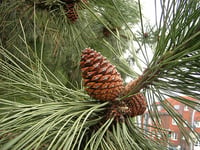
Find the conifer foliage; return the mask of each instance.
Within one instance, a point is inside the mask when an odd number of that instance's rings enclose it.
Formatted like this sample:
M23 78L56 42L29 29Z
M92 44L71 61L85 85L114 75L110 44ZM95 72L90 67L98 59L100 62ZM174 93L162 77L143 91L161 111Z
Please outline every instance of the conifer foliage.
M0 149L5 150L124 150L151 150L166 149L171 144L163 125L157 105L158 102L175 121L187 143L200 139L192 124L185 122L184 118L164 98L171 97L199 112L200 87L199 83L200 45L200 20L199 16L200 12L199 2L195 0L167 1L161 0L159 5L155 2L155 12L159 6L162 10L160 17L153 27L147 33L144 29L141 5L140 1L128 0L10 0L2 0L0 4L0 133ZM178 95L186 95L196 100L186 99ZM144 123L143 120L150 120L152 124ZM136 25L141 26L135 34ZM141 38L136 38L139 31ZM148 113L144 119L144 112ZM153 133L150 129L154 129Z

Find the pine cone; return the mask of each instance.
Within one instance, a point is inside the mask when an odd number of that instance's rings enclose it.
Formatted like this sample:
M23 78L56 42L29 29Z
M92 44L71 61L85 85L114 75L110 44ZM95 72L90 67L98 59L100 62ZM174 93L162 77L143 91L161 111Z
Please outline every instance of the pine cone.
M142 80L143 76L144 75L142 75L137 78L138 79L133 80L126 85L123 92L124 95L128 95L130 91L134 89L135 95L129 97L122 100L127 106L129 111L127 111L127 114L132 117L139 115L141 115L145 112L147 105L146 99L142 93L140 92L141 88L139 86L139 88L137 87L141 80Z
M74 23L78 18L78 14L75 8L75 6L76 0L64 0L62 1L66 3L64 7L65 11L66 11L66 15L71 22Z
M115 67L104 57L99 53L90 48L86 48L82 53L80 65L81 68L84 85L86 87L85 89L87 92L92 98L104 101L112 101L116 99L124 89L123 82L121 76L117 71Z
M78 18L78 16L77 9L81 9L78 4L77 7L74 6L80 2L87 4L89 2L86 0L62 0L65 4L64 8L66 12L66 15L71 22L74 23Z
M143 94L142 93L138 93L134 95L123 100L126 104L129 109L128 115L132 117L139 115L141 115L145 112L147 105L147 104L146 100Z
M107 119L114 117L115 120L118 121L124 121L125 118L139 116L137 115L141 115L145 112L147 105L145 98L142 93L137 93L137 94L132 96L119 101L113 101L112 104L108 107L107 111L106 118Z

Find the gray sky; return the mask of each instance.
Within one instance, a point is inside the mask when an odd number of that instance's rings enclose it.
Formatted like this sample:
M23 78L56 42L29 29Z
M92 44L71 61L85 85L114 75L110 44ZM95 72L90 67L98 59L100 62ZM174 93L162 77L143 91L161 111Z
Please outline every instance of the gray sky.
M150 22L151 25L155 25L155 18L156 20L155 15L155 3L156 1L157 14L157 18L160 18L161 11L160 4L160 0L140 0L140 2L142 6L142 12L145 17L144 19L149 22Z

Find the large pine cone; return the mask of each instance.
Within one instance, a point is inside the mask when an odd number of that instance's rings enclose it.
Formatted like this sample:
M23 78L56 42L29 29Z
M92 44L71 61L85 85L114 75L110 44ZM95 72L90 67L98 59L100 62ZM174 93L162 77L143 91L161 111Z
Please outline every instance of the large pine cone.
M94 51L93 49L87 48L83 50L81 58L80 66L81 68L84 85L86 87L85 89L87 92L92 98L104 101L112 101L116 99L124 89L123 82L121 76L117 71L115 67L104 57L98 52Z

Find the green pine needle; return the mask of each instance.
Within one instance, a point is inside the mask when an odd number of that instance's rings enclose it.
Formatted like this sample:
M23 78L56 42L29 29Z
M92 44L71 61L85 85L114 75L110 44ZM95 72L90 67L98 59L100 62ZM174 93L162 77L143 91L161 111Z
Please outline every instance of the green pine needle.
M77 22L73 23L67 18L64 2L51 0L42 2L36 0L24 1L18 0L14 2L4 2L0 4L1 21L0 28L0 82L0 149L7 150L26 150L35 149L40 150L44 149L53 150L61 149L66 150L122 150L165 149L169 143L168 132L163 126L157 106L158 100L166 111L176 122L182 134L188 142L192 139L190 132L198 138L198 134L192 128L173 107L170 103L163 100L166 96L171 97L199 112L200 87L199 83L200 53L199 3L195 1L163 1L160 23L153 29L157 39L150 39L138 38L132 30L133 26L140 21L142 35L144 35L145 29L142 16L141 4L128 0L107 1L101 0L91 0L86 3L82 1L76 4L76 10L79 16ZM108 103L92 99L86 93L81 83L81 75L79 67L81 52L85 47L90 47L100 52L114 64L124 79L128 77L137 78L138 74L133 67L138 67L143 73L143 77L139 84L129 93L133 95L136 89L141 89L147 99L149 116L154 124L152 125L138 123L136 118L128 118L118 121L107 115ZM153 59L148 58L147 46L153 47ZM197 100L196 101L178 96L182 94ZM149 127L154 128L156 133L145 130ZM128 60L124 57L125 53L129 53ZM139 50L134 47L137 42ZM187 126L189 130L184 127Z

